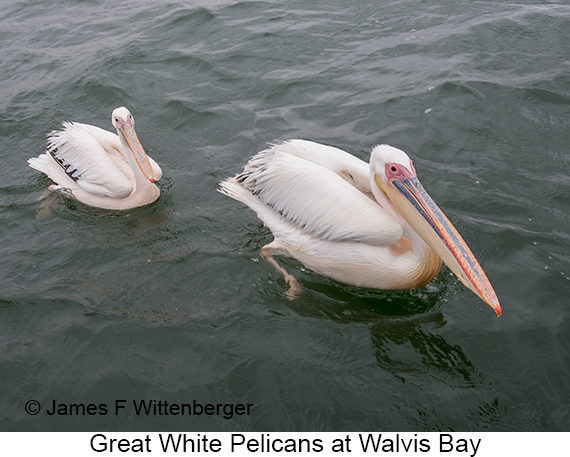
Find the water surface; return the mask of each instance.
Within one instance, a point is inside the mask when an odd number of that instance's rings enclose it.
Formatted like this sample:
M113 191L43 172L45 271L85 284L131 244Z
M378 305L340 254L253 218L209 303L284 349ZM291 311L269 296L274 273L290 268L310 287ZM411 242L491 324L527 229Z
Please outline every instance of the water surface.
M3 387L0 415L1 430L80 430L437 431L567 431L570 424L570 157L568 153L570 93L570 7L562 1L475 1L460 5L451 1L341 2L261 1L101 2L0 2L0 80L0 148L4 178L0 186L1 249L0 282L0 382ZM374 145L387 142L410 153L423 184L468 242L493 283L505 312L500 319L446 269L427 287L410 291L377 291L346 286L306 270L291 259L279 259L303 284L303 296L289 302L284 280L258 253L273 237L250 209L216 192L218 181L239 172L249 157L272 141L300 137L340 147L367 161ZM123 104L134 114L141 143L163 169L160 200L149 206L124 212L97 210L60 196L45 196L49 180L27 166L26 159L43 151L46 134L67 119L111 129L110 112ZM139 416L131 409L117 416L110 408L116 400L253 404L250 416ZM107 415L49 416L46 411L53 402L110 405ZM32 398L43 406L37 416L26 415L23 405Z

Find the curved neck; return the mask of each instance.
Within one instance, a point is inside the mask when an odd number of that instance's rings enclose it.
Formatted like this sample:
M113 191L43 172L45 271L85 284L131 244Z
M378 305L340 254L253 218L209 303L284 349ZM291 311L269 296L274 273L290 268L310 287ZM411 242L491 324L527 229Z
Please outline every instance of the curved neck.
M143 174L135 159L131 150L127 145L126 146L121 138L120 141L122 152L126 159L133 173L135 184L135 188L133 192L138 188L145 184L145 182L149 182L147 178Z
M437 255L403 217L390 200L386 194L379 189L372 180L372 190L376 200L401 226L403 230L403 235L402 239L407 238L411 246L411 252L405 252L408 257L405 259L406 267L403 271L410 276L411 283L416 287L420 287L428 283L438 274L441 269L442 263L441 259Z

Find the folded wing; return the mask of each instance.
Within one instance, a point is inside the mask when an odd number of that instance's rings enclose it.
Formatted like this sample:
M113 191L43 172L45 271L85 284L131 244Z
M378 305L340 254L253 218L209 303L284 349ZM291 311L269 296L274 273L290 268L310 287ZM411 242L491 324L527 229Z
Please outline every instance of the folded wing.
M256 211L264 222L263 206L275 212L301 232L322 239L334 241L352 241L376 245L392 245L402 237L403 229L366 191L370 181L368 169L368 164L338 149L300 140L294 140L275 145L259 153L248 162L243 173L221 184L222 191L246 204ZM235 192L237 183L250 193Z
M88 192L96 195L115 198L124 198L130 195L133 190L133 186L128 177L132 172L120 149L119 137L98 127L77 123L63 123L64 129L51 132L48 139L47 152L64 171L67 176ZM55 181L62 184L46 170L39 170L45 172Z

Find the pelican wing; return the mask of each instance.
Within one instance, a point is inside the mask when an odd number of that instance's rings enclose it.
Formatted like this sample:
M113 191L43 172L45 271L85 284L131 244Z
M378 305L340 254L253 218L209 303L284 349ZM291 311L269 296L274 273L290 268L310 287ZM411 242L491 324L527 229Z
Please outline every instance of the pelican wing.
M298 140L294 140L271 147L259 153L248 162L243 173L233 179L251 193L252 198L257 199L277 212L290 224L294 225L300 231L318 238L336 241L354 241L377 245L390 245L396 243L403 234L402 227L379 205L365 193L361 192L352 182L367 181L368 177L368 165L356 158L335 148L323 147L319 144L319 149L311 148L314 143ZM222 182L222 191L226 190ZM226 191L229 196L233 195Z
M133 185L128 177L133 175L120 149L120 144L117 136L100 128L80 123L63 123L64 129L59 131L54 131L49 134L47 151L64 170L67 175L87 192L101 196L116 198L124 198L130 195L133 190Z

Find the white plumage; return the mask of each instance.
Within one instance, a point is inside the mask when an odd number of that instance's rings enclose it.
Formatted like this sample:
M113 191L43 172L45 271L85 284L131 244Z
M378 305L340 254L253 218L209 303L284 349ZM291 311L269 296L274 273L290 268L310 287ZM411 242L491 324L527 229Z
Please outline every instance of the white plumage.
M160 193L158 187L153 182L161 178L162 172L157 163L147 156L139 142L134 129L134 120L127 108L121 107L113 111L112 122L120 136L91 125L64 122L62 130L52 131L48 136L46 153L28 160L29 166L44 173L58 185L50 186L52 190L64 189L86 205L109 209L126 209L149 204L156 200Z
M275 240L266 247L275 253L286 254L296 258L311 269L343 282L359 286L384 289L405 288L410 280L410 261L415 263L419 260L411 252L403 257L394 257L389 249L403 237L403 227L373 199L368 164L336 148L301 140L292 140L272 147L259 153L249 161L242 174L221 183L222 192L252 208L273 233Z

